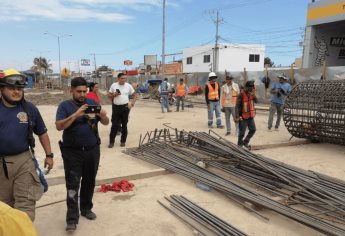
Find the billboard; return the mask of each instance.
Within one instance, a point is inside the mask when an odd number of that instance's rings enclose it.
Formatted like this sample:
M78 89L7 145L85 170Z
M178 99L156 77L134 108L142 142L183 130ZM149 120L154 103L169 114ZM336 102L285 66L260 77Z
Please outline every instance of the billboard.
M130 60L124 60L124 65L132 65L134 63Z
M81 66L90 66L90 59L81 59L80 62L81 62Z
M165 64L164 67L164 74L170 75L181 74L182 74L182 63L173 63L169 64ZM160 65L160 71L162 71L162 65Z
M157 65L157 55L144 55L144 63L147 67L147 65L151 65L151 66L153 65Z

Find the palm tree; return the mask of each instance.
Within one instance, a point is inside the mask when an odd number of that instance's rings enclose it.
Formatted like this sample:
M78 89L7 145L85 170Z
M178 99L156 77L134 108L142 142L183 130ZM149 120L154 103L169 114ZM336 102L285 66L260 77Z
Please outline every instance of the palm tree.
M39 58L34 58L33 63L34 64L31 68L31 69L35 74L35 83L37 82L36 79L36 74L38 74L38 78L40 82L43 78L43 84L46 84L46 78L45 76L47 71L50 71L50 67L52 66L46 58L42 57L37 57ZM43 77L42 79L42 75L43 73Z

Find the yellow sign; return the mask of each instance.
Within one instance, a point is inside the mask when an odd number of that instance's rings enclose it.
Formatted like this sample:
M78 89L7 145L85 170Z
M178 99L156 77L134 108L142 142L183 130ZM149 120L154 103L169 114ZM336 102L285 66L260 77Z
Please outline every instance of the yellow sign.
M70 71L66 68L63 68L61 72L61 75L64 77L68 77L70 75Z
M328 5L322 6L308 10L307 19L309 21L318 19L332 16L341 14L345 14L345 1L341 1L343 2Z

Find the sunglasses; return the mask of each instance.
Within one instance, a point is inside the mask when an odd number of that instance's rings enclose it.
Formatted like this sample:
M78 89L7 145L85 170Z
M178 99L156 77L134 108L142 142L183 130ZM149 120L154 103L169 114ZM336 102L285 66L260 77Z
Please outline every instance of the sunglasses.
M18 76L14 75L16 76L10 76L5 78L6 82L6 84L14 86L24 86L26 85L26 81L24 77Z

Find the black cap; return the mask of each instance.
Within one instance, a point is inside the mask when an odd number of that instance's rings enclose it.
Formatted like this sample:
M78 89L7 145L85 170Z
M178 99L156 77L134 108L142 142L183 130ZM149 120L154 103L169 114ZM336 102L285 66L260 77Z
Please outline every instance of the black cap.
M245 87L254 87L255 81L253 80L249 81L247 81L245 85Z

